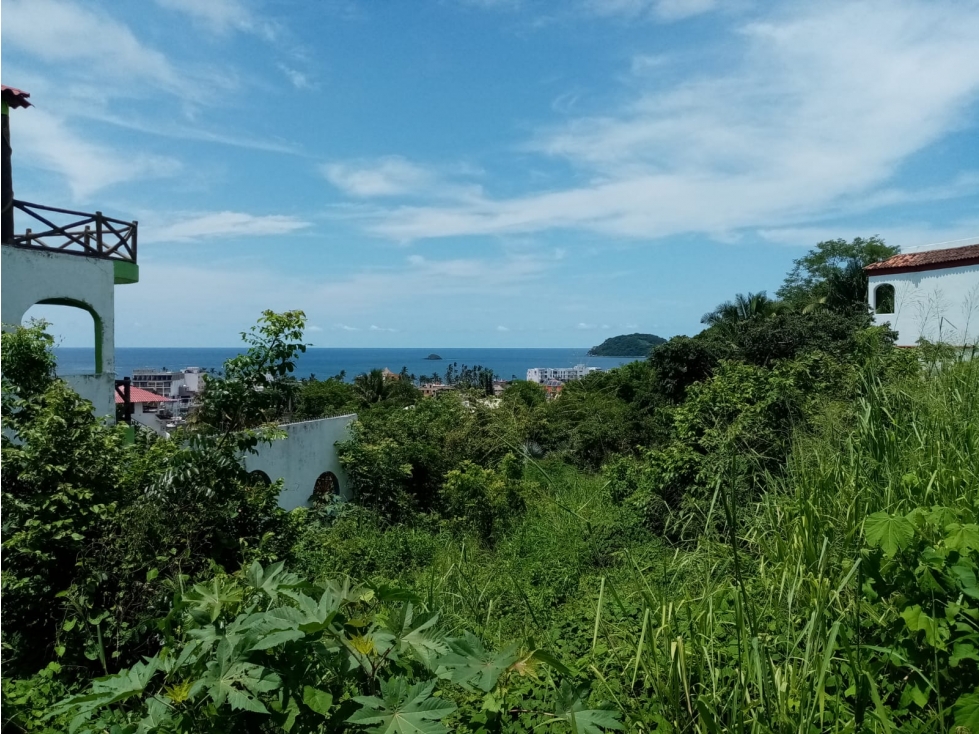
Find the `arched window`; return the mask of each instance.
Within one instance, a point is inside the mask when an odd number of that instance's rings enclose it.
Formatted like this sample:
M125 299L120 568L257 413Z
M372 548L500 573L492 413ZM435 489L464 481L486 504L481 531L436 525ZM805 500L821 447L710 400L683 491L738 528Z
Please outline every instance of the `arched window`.
M249 471L249 477L255 485L264 486L271 486L271 479L264 471L258 470Z
M895 290L893 285L889 284L883 284L876 287L874 291L874 309L877 314L890 314L894 313L895 296Z
M320 474L316 480L314 486L313 493L310 499L314 506L320 505L339 495L340 488L338 478L331 472L327 471Z

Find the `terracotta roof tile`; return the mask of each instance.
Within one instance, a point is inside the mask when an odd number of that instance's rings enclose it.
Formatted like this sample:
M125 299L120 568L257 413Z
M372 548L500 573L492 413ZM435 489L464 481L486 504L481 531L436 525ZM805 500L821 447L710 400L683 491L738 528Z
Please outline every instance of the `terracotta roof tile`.
M138 403L164 402L173 402L173 399L162 396L146 389L135 387L130 387L130 402L135 404ZM124 402L118 391L115 394L115 404L121 404Z
M868 265L864 269L871 275L919 271L957 267L974 264L979 264L979 243L971 245L953 248L898 254L884 261Z

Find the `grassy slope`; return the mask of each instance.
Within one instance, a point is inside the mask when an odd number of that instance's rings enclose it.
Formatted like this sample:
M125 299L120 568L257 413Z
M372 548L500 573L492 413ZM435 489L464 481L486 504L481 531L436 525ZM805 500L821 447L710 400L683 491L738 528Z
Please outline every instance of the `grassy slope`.
M526 469L539 488L529 494L527 512L493 549L435 526L381 530L357 514L304 541L295 553L309 572L343 571L407 582L432 601L450 623L496 640L519 639L554 650L597 675L634 724L713 730L712 726L769 730L848 729L856 716L872 729L886 730L893 715L934 727L949 702L932 695L924 707L902 709L901 690L889 691L862 676L861 635L874 635L892 613L881 599L875 608L858 606L856 561L865 545L862 528L865 518L878 511L904 514L921 505L957 508L974 522L979 494L979 362L897 386L868 385L865 401L828 413L818 435L798 436L785 478L771 479L764 495L752 506L730 506L727 483L719 483L713 505L716 520L695 545L675 549L643 530L630 509L613 504L602 478L549 462ZM921 680L937 686L939 671L921 670Z

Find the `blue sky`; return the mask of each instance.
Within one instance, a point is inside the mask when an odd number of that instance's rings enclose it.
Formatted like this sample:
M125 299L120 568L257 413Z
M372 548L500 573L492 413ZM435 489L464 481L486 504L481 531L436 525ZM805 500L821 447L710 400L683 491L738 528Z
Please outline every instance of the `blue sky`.
M158 0L135 3L58 0L4 0L1 18L3 83L30 91L36 107L11 113L17 198L139 220L141 283L116 289L116 343L120 346L231 346L264 308L305 310L316 346L578 347L624 332L696 333L701 315L736 292L775 290L792 261L822 239L879 234L901 247L979 236L979 2L756 2L740 0L444 0L393 3L362 0ZM31 313L50 317L65 347L91 345L90 317L70 309L36 308Z

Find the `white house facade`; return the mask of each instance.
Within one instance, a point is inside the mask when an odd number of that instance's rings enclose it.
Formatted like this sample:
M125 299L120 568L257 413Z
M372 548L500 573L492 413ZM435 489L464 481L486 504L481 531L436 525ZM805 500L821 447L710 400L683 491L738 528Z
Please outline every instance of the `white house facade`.
M966 246L901 254L865 268L869 278L868 301L878 325L888 324L898 333L897 346L913 346L922 338L961 347L979 344L979 243Z

